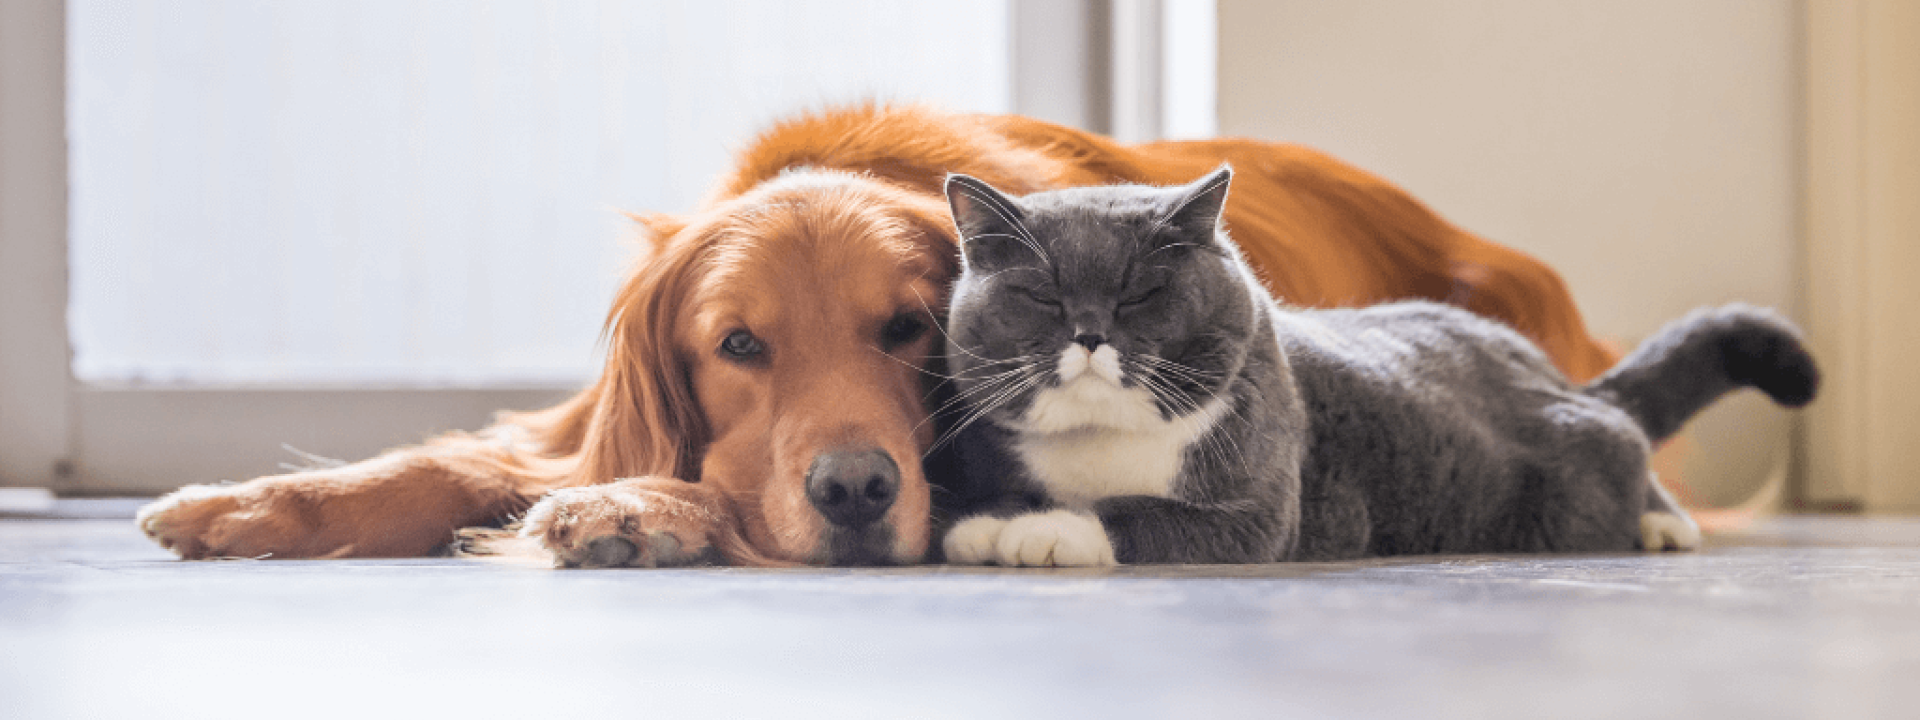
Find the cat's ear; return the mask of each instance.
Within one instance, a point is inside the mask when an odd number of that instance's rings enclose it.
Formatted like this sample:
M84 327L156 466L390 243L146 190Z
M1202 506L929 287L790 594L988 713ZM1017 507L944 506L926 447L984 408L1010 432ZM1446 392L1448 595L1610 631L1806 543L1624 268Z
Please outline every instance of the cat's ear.
M962 174L950 174L946 180L945 191L957 230L963 256L970 264L1005 255L1007 250L1029 244L1027 232L1021 222L1022 213L1013 201L984 181Z
M1179 189L1182 191L1162 225L1175 228L1178 235L1191 241L1203 241L1214 236L1222 215L1233 173L1231 165L1224 164L1208 175Z

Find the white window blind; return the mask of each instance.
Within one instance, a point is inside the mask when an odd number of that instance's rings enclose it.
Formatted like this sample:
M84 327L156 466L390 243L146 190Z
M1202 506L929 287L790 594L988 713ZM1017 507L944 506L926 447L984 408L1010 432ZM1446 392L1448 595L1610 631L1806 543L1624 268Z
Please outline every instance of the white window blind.
M498 1L344 0L282 2L69 0L70 320L76 378L100 385L479 385L576 383L593 372L598 326L629 255L617 209L682 211L692 208L736 149L768 121L801 109L868 98L927 102L961 111L1006 112L1011 94L1007 2Z

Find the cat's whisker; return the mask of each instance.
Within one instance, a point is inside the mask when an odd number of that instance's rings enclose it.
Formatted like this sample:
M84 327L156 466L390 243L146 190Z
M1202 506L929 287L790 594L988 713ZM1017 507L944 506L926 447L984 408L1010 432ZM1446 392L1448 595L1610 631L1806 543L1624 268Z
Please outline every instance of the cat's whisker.
M965 374L941 377L945 378L921 398L923 402L929 401L945 387L956 385L964 381L985 384L991 384L1024 371L1026 367L1018 367L1001 372L976 376ZM979 384L973 388L965 391L955 391L955 397L948 400L932 412L938 413L978 391Z
M1140 363L1134 362L1136 376L1147 389L1149 394L1175 410L1179 415L1188 417L1195 416L1201 411L1197 405L1174 388L1170 387L1167 380L1156 372ZM1200 449L1203 457L1209 455L1219 456L1224 449L1219 447L1209 436L1215 433L1206 433L1201 436L1200 440L1203 444Z
M938 321L933 323L933 328L947 340L948 347L957 349L969 356L986 362L990 361L967 348L951 337L946 330ZM934 312L923 296L921 296L917 288L912 288L917 301L930 317L939 318L941 315Z
M1196 389L1212 392L1211 386L1217 379L1213 374L1176 366L1170 367L1153 368L1142 363L1142 369L1149 371L1161 376L1171 384L1178 388L1190 386Z
M1208 246L1196 243L1177 242L1164 245L1139 257L1138 262L1143 262L1154 255L1167 250L1182 247L1191 247L1204 249Z
M1003 375L992 378L964 391L958 392L939 407L933 410L932 415L939 415L965 402L974 396L989 392L995 391L999 388L1022 379L1021 371L1015 370Z
M930 446L927 452L928 456L935 450L957 437L977 421L1029 388L1045 379L1045 374L1036 374L994 395L974 408L960 424L946 432Z
M988 381L1025 371L1029 367L1021 366L1013 369L981 376L971 376L970 373L1000 365L1026 361L1043 357L1036 355L999 361L992 361L956 374L949 375L940 373L901 359L875 347L869 347L887 358L913 369L918 372L942 380L920 398L924 403L940 392L941 386L965 380L970 381ZM939 409L932 411L937 414L966 396L962 394L954 400L950 400Z
M1205 390L1212 399L1227 411L1228 416L1245 420L1238 407L1232 402L1220 396L1218 392L1208 385L1202 384L1201 389ZM1233 459L1239 459L1244 460L1245 455L1233 433L1213 433L1219 436L1224 443L1230 446ZM1225 457L1225 452L1227 448L1223 448L1222 462L1230 458Z
M943 374L902 359L876 347L869 346L871 349L889 359L913 369L920 373L946 381L956 381L981 379L1004 373L997 373L982 376L972 375L975 371L997 369L989 365L995 366L1030 361L1042 356L1031 356L987 363L953 374ZM938 356L928 356L924 359Z
M1044 275L1046 271L1040 268L1024 266L1017 266L1000 270L981 278L979 282L984 283L989 281L1001 274L1009 272L1019 271L1038 272Z
M1133 360L1137 375L1152 395L1159 397L1186 417L1200 417L1206 409L1195 400L1174 387L1170 379L1135 358L1128 358ZM1238 458L1244 458L1244 453L1230 433L1215 432L1211 429L1201 436L1202 455L1212 455L1217 462L1226 463ZM1205 390L1231 412L1237 414L1230 403L1226 402L1210 388L1202 385L1201 389ZM1160 360L1151 356L1137 356L1137 358L1149 358ZM1165 361L1172 365L1178 364Z
M1010 371L993 377L970 389L957 393L954 399L941 408L942 412L957 401L964 401L970 398L990 391L1000 386L1023 379L1025 375L1033 370L1035 366L1029 366Z
M968 381L978 382L973 387L957 392L939 407L934 409L927 418L912 429L916 430L926 423L965 403L976 396L998 392L1024 379L1030 374L1042 378L1050 371L1044 364L1030 362L1010 369L979 377L963 377ZM1030 355L995 362L995 364L1052 357L1049 355ZM974 368L962 373L971 372L981 368Z
M960 379L956 376L939 373L895 356L876 346L869 346L870 349L884 357L923 374L943 380L950 381Z
M1195 377L1218 377L1222 374L1218 372L1201 370L1170 361L1148 356L1141 364L1168 370Z
M1216 378L1223 376L1220 372L1200 370L1177 362L1149 355L1136 355L1135 358L1146 363L1150 363L1157 367L1163 368L1193 377Z
M1040 373L1036 373L1013 382L1001 391L996 393L978 404L983 411L990 411L1003 405L1024 390L1044 380L1046 375Z
M1219 373L1202 371L1167 361L1161 361L1167 363L1160 368L1170 375L1170 380L1179 380L1178 385L1189 385L1198 390L1204 391L1217 400L1221 399L1215 387L1221 377Z
M992 361L984 361L978 364L975 369L986 369L996 366L1024 363L1029 363L1040 360L1051 360L1055 358L1055 354L1048 353L1044 354L1033 354Z
M1030 365L1000 374L947 400L942 406L933 410L927 417L913 427L911 431L916 431L922 426L947 413L958 406L962 406L975 395L998 393L1026 379L1022 374L1039 369L1038 365Z
M1197 403L1170 385L1167 379L1150 370L1142 378L1160 389L1159 395L1163 396L1168 404L1172 405L1185 417L1199 417L1204 411ZM1202 454L1214 454L1218 459L1223 460L1224 448L1218 445L1218 441L1212 437L1218 433L1208 432L1199 437L1202 444Z

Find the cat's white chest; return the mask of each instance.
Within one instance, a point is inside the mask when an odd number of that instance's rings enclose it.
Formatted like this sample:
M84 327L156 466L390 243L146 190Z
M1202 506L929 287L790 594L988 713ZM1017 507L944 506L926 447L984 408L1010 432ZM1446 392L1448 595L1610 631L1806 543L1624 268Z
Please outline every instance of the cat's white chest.
M1125 495L1169 496L1182 464L1185 446L1169 434L1158 436L1097 429L1026 438L1019 442L1017 449L1027 469L1045 488L1051 498L1068 508L1086 509L1102 498Z
M1085 509L1102 498L1125 495L1170 496L1188 448L1202 437L1227 410L1224 402L1212 401L1195 414L1170 420L1162 418L1149 393L1139 388L1122 388L1090 372L1060 386L1039 393L1024 419L1026 425L1013 446L1029 473L1044 486L1052 500L1070 508Z

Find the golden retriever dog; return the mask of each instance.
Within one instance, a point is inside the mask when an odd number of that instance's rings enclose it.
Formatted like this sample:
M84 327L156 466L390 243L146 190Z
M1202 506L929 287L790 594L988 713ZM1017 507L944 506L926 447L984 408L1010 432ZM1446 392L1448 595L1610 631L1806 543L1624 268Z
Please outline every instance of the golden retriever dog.
M1301 305L1358 305L1405 298L1439 299L1505 321L1539 342L1569 376L1584 381L1610 365L1614 356L1591 338L1558 275L1533 258L1455 228L1393 185L1307 148L1244 140L1118 144L1107 138L1027 118L947 114L920 107L862 106L798 117L771 128L743 151L703 208L688 217L636 216L649 242L606 317L606 365L593 385L553 409L505 415L485 430L447 435L356 463L217 486L188 486L143 508L136 522L150 537L185 558L419 556L447 547L461 528L521 520L521 532L566 565L793 564L896 564L923 560L929 546L936 488L921 460L936 439L930 392L938 389L941 313L957 261L954 229L940 189L948 173L965 173L1014 192L1117 182L1175 184L1230 161L1239 173L1225 222L1276 296Z

